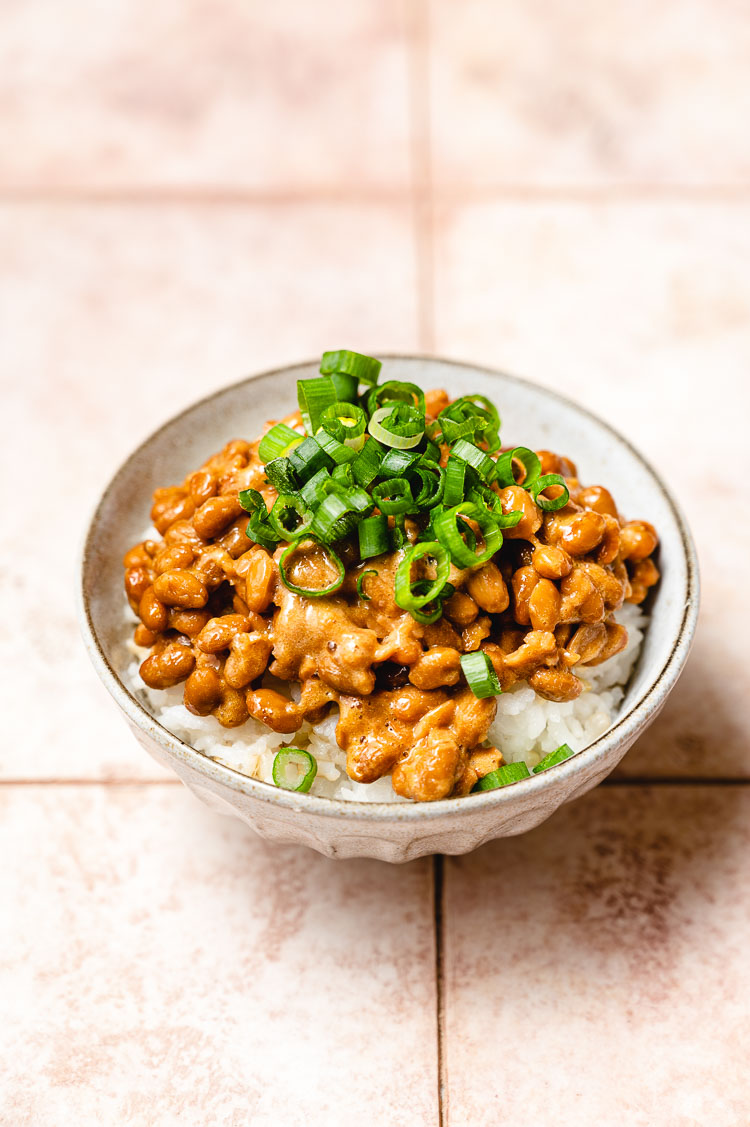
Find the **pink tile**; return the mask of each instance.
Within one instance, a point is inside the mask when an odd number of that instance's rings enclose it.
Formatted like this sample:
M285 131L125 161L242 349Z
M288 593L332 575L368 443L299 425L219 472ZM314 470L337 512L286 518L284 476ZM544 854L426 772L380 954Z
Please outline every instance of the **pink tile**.
M750 19L746 6L727 0L697 0L689 5L672 0L654 6L645 0L618 0L604 5L593 0L573 5L546 0L492 6L484 0L431 0L432 162L437 187L469 189L501 184L557 185L630 183L681 184L746 183L750 174L750 137L746 125L750 107L750 92L745 77L750 50Z
M440 207L436 222L436 310L437 352L485 363L532 378L577 399L622 430L664 474L684 508L697 541L703 580L702 618L689 667L658 721L627 759L624 769L636 774L749 775L744 622L750 614L750 592L740 579L750 547L750 532L739 515L744 507L746 424L750 402L750 207L657 202L622 204L491 202Z
M407 1122L418 1127L437 1123L436 1045L431 867L426 861L395 868L375 862L333 863L305 850L264 844L238 823L205 812L181 787L40 787L0 789L2 854L15 860L0 872L3 1023L0 1032L0 1120L16 1127L77 1127L81 1124L201 1125L210 1123L268 1125L360 1124L376 1127Z
M3 619L0 653L2 707L18 723L0 755L0 773L5 777L162 777L127 734L98 683L77 639L73 602L79 540L95 499L122 458L150 431L183 405L248 372L309 358L339 344L375 352L414 350L416 343L415 282L410 217L406 207L279 205L264 207L0 207L0 337L3 353L3 408L13 424L4 431L3 453L10 481L23 465L23 488L9 491L0 536L0 554L4 560Z
M750 791L742 787L634 787L600 788L528 835L487 845L472 856L445 862L445 1038L446 1124L521 1127L532 1124L685 1127L738 1127L748 1121L746 1069L750 980L745 940L750 920L750 879L747 862L750 839Z
M63 6L50 0L5 4L0 62L0 122L5 143L0 154L0 184L19 186L187 186L208 188L301 191L312 188L392 189L409 183L409 135L407 50L403 11L397 0L367 0L353 5L342 0L321 0L312 6L281 0L271 5L237 0L216 5L203 0L169 0L155 5L143 1L103 6L84 0L71 0Z

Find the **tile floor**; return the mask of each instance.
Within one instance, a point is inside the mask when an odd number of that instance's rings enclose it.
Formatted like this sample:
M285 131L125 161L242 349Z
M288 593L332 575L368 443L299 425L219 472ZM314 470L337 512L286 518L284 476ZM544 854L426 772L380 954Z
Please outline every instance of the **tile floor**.
M0 43L0 348L7 516L1 525L0 705L11 726L0 756L0 1123L14 1127L317 1124L543 1127L552 1122L587 1127L743 1127L750 1120L748 936L749 763L745 486L746 421L750 404L750 11L730 0L623 4L409 0L243 3L8 0ZM337 862L264 842L204 809L136 747L96 680L77 639L73 593L80 533L100 486L131 447L177 408L245 372L310 357L338 343L368 351L429 351L509 369L578 397L624 429L672 482L695 532L705 583L701 627L685 674L663 713L622 764L617 778L524 837L489 844L472 855L396 867Z

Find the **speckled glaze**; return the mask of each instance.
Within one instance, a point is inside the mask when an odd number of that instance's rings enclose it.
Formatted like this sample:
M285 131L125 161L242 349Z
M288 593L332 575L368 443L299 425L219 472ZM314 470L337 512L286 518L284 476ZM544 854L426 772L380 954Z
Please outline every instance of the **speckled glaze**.
M85 644L99 676L123 712L136 738L156 760L175 771L184 783L213 810L238 816L267 840L302 843L330 857L372 857L397 863L433 853L463 854L494 838L520 834L540 824L564 803L590 790L611 772L637 737L655 718L683 668L695 629L699 596L697 564L690 534L672 496L653 470L622 436L579 406L547 390L511 376L481 368L421 357L390 357L383 366L388 378L412 380L426 387L443 386L456 395L474 391L491 396L501 410L504 440L568 454L576 461L582 482L607 484L625 515L651 520L661 534L660 579L642 652L617 718L610 730L579 754L550 771L496 791L428 804L361 804L284 792L211 761L162 727L126 689L119 675L129 661L123 638L121 557L143 532L154 488L177 481L232 437L254 437L266 419L281 416L295 407L295 380L317 374L314 362L260 374L223 389L184 411L146 440L121 467L99 501L85 538L80 589L80 617Z

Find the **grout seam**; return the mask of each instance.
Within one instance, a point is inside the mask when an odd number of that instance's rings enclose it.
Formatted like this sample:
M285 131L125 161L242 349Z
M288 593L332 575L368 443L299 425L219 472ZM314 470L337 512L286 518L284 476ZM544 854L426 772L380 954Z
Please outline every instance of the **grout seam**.
M411 191L417 283L417 334L420 351L429 354L435 350L434 309L433 206L431 181L428 20L427 0L414 0L410 7L409 32L409 111L411 126L411 148L412 178Z
M429 105L418 87L427 83L429 64L425 30L416 25L412 33L411 87L412 147L413 172L410 186L389 188L379 187L355 189L331 187L269 190L187 187L159 185L98 188L82 185L53 189L32 185L14 188L0 185L0 205L39 206L277 206L342 204L391 206L412 203L416 211L418 205L431 228L435 203L454 205L500 202L529 203L650 203L666 201L713 204L719 202L745 204L750 201L750 184L723 184L701 185L651 183L598 185L540 185L513 183L482 186L469 185L441 186L432 184L430 168ZM431 235L427 223L423 221L423 230Z
M444 857L437 853L433 858L433 897L435 948L436 1016L437 1044L437 1085L438 1119L439 1127L444 1127L447 1122L447 1103L449 1094L447 1080L445 1027L445 991L444 986L445 968L444 945L445 934L444 927Z

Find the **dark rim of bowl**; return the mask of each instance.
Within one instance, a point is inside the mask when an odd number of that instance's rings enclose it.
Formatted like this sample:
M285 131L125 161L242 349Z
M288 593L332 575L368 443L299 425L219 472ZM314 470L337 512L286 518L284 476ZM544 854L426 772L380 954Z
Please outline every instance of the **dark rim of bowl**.
M143 449L185 416L221 395L266 377L290 377L296 372L317 365L317 360L296 363L247 376L206 395L178 412L143 440L115 472L99 500L85 531L78 598L82 632L89 655L104 685L129 718L170 752L204 775L258 800L323 817L346 817L350 819L380 822L438 818L450 812L459 817L506 803L523 794L538 794L577 774L617 742L639 728L639 721L658 709L680 675L688 655L695 630L699 600L699 579L697 558L687 523L680 508L657 472L633 444L607 422L569 398L541 384L480 365L423 354L382 354L382 360L436 363L500 378L532 389L573 409L606 431L642 465L671 510L681 537L687 576L684 611L671 652L642 695L596 740L550 771L531 776L511 786L466 796L464 801L450 798L428 803L364 802L306 794L302 796L277 788L211 759L166 729L127 688L103 651L91 614L85 583L92 542L100 515L117 480Z

